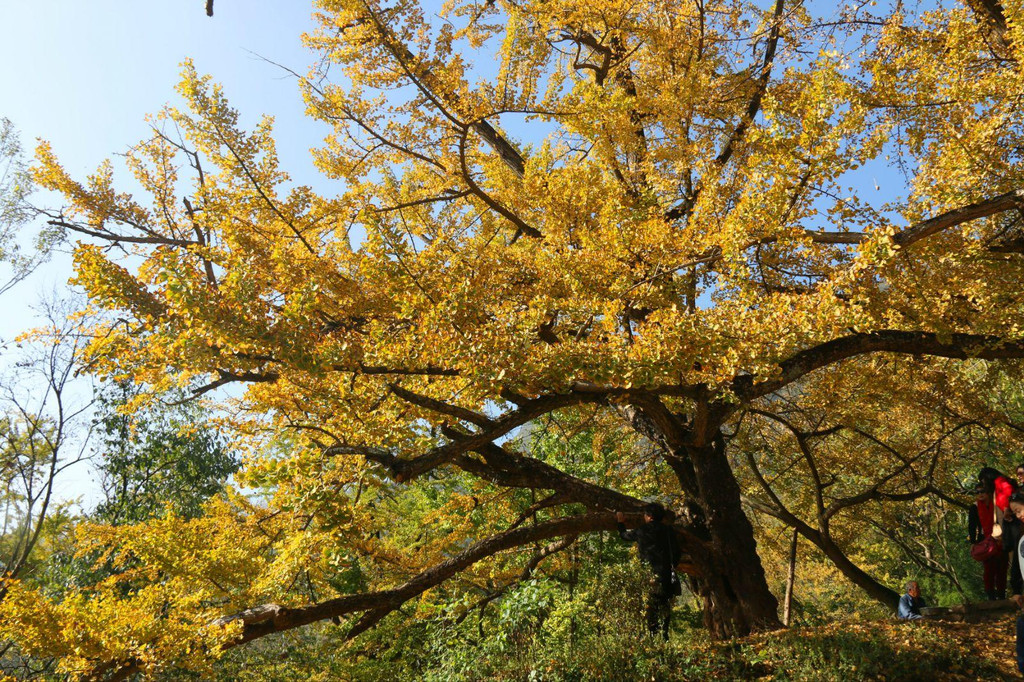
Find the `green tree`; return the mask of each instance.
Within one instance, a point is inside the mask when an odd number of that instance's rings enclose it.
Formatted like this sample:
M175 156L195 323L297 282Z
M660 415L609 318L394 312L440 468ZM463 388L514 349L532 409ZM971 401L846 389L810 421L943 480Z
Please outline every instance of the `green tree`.
M142 409L132 410L129 405L138 392L129 384L113 383L103 387L98 396L97 436L99 440L95 465L100 475L104 498L97 506L92 515L96 521L113 524L136 523L162 514L167 510L188 519L201 514L203 503L222 490L225 483L238 468L239 461L228 449L219 430L212 422L208 413L196 402L184 401L181 394L166 395L162 400L151 400Z

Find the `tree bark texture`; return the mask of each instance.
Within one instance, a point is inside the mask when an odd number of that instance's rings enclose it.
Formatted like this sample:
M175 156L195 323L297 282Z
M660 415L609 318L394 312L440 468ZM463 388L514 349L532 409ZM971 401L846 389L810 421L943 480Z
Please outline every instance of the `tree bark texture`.
M723 639L743 636L754 632L778 629L783 626L778 617L778 601L769 589L756 545L753 528L742 509L740 489L726 457L724 440L719 436L706 445L689 447L688 452L696 475L698 501L703 511L708 537L708 554L698 560L701 575L693 578L704 607L704 625L713 637Z

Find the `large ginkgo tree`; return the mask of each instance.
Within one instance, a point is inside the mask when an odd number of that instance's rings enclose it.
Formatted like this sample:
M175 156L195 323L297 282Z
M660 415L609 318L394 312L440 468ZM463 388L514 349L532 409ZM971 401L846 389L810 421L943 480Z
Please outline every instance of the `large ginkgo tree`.
M300 80L309 116L323 122L327 140L312 153L325 178L319 191L295 185L278 163L269 119L247 132L219 87L187 64L178 90L186 105L157 115L153 135L125 155L136 189L119 189L109 164L87 179L70 178L45 144L38 152L36 181L68 198L52 221L77 238L74 279L107 321L91 329L91 370L160 391L175 386L229 402L237 443L252 446L238 479L246 486L188 522L170 515L132 527L83 529L83 544L119 568L105 582L52 602L23 585L8 590L6 622L26 650L61 655L66 669L117 677L171 663L194 665L212 651L320 620L346 621L355 635L447 581L500 568L514 555L535 565L582 534L613 528L616 509L639 521L647 481L672 502L675 524L710 631L722 638L781 626L741 496L728 443L741 410L769 412L818 373L882 371L857 357L876 354L941 370L971 358L1008 364L1024 356L1021 205L1024 138L1023 10L1017 2L851 5L731 0L449 0L442 8L405 0L317 0L318 31L307 38L318 64ZM549 415L580 414L627 459L647 448L655 457L590 476L567 471L555 456L533 457L523 432ZM427 516L418 537L406 535L399 516L416 513L418 495L445 488L444 525Z

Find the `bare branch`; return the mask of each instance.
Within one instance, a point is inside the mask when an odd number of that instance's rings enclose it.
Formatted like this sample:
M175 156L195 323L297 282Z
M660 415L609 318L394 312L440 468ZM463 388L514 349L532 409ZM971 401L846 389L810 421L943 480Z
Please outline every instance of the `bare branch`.
M736 147L743 139L748 128L753 122L760 110L761 104L769 82L779 39L784 0L776 0L772 22L772 26L766 47L760 75L757 80L754 92L748 104L747 109L720 153L715 160L717 165L724 166L731 157Z
M492 426L493 421L484 415L462 407L417 394L404 388L397 384L389 384L388 388L396 396L405 401L428 410L453 417L476 425L485 428Z

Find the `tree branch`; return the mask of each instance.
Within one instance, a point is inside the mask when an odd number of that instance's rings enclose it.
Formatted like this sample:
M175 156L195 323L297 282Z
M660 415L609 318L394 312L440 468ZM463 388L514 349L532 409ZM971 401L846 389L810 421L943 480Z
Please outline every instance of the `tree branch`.
M741 118L715 160L715 165L721 168L728 162L737 147L742 141L761 108L761 104L771 77L771 71L779 40L784 4L784 0L776 0L771 28L761 68L761 72L755 84L755 89ZM696 202L701 190L699 185L692 193L681 202L666 212L665 217L670 221L679 219L689 214Z
M734 388L742 399L749 400L772 393L813 371L855 356L878 352L889 352L921 356L925 355L958 359L1003 359L1024 358L1024 339L1010 340L991 335L959 334L942 335L931 332L888 330L859 333L829 341L797 353L779 363L782 372L769 380L752 384L742 378L734 380Z
M449 88L443 88L438 82L432 71L423 64L394 34L371 8L364 1L363 8L380 38L381 43L409 76L417 88L438 107L443 114L461 127L466 126L446 110L450 107L457 110L461 108L460 95ZM523 178L525 171L525 162L521 154L486 120L478 120L469 124L517 176Z

